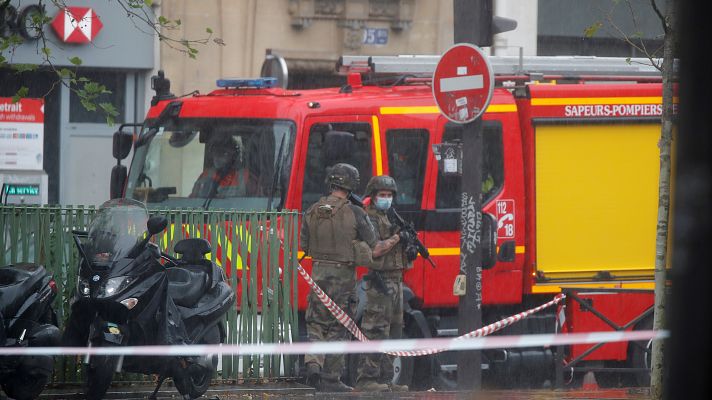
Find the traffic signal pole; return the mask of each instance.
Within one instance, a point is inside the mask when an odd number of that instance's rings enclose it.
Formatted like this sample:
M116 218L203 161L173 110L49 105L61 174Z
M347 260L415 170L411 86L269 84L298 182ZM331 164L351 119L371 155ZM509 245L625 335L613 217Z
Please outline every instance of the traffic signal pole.
M482 220L482 200L481 196L482 174L482 122L480 117L474 121L463 125L462 150L461 216L460 273L465 275L465 294L460 296L458 310L458 334L462 335L482 327L482 251L480 243ZM480 47L491 46L492 0L454 0L454 43L470 43ZM457 358L457 378L459 390L476 390L481 388L482 373L481 368L482 360L480 351L459 351Z

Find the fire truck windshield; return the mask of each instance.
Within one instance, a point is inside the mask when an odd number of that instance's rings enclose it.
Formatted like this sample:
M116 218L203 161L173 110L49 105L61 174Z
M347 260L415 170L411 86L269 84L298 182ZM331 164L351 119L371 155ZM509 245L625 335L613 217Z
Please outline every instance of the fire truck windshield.
M224 208L248 210L269 210L282 209L289 179L295 136L295 125L292 121L267 119L183 118L169 121L165 125L145 129L138 141L129 174L126 196L146 203L163 207Z

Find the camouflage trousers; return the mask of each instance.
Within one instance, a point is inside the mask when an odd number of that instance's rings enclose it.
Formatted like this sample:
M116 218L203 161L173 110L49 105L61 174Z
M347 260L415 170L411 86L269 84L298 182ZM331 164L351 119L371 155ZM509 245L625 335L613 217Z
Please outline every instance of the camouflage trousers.
M403 330L403 310L402 271L390 271L381 273L387 292L378 289L369 281L366 287L366 303L361 322L361 330L370 340L389 339L401 339ZM389 383L393 377L393 356L378 353L376 354L364 354L359 357L357 373L357 382L372 380L382 383Z
M358 303L358 299L355 293L355 268L339 264L335 264L323 262L315 262L313 266L312 277L317 284L333 301L353 318ZM334 317L314 293L310 292L307 299L308 303L305 316L308 339L315 342L350 340L352 335ZM321 368L321 379L335 381L339 379L345 367L345 356L341 354L330 354L326 355L308 354L305 358L305 363L317 363Z

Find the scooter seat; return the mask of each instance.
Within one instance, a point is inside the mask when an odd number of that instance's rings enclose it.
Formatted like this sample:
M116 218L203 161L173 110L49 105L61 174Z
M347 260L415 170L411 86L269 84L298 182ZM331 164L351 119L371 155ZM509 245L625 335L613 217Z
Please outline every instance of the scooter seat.
M207 273L201 269L195 269L188 267L175 267L167 269L167 272L169 281L168 292L175 304L184 307L191 307L197 303L200 298L207 290L209 286L209 277Z
M5 266L0 269L0 289L2 289L0 305L0 312L7 317L13 317L18 310L25 298L37 289L37 286L41 285L42 279L45 275L45 270L43 266L37 264L25 263Z

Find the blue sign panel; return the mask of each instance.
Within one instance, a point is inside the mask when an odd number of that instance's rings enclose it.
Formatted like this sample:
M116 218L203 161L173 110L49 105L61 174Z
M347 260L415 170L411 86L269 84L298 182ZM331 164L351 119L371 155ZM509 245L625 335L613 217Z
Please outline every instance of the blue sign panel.
M366 28L364 31L364 37L363 44L370 45L385 45L388 41L389 29L385 28Z

